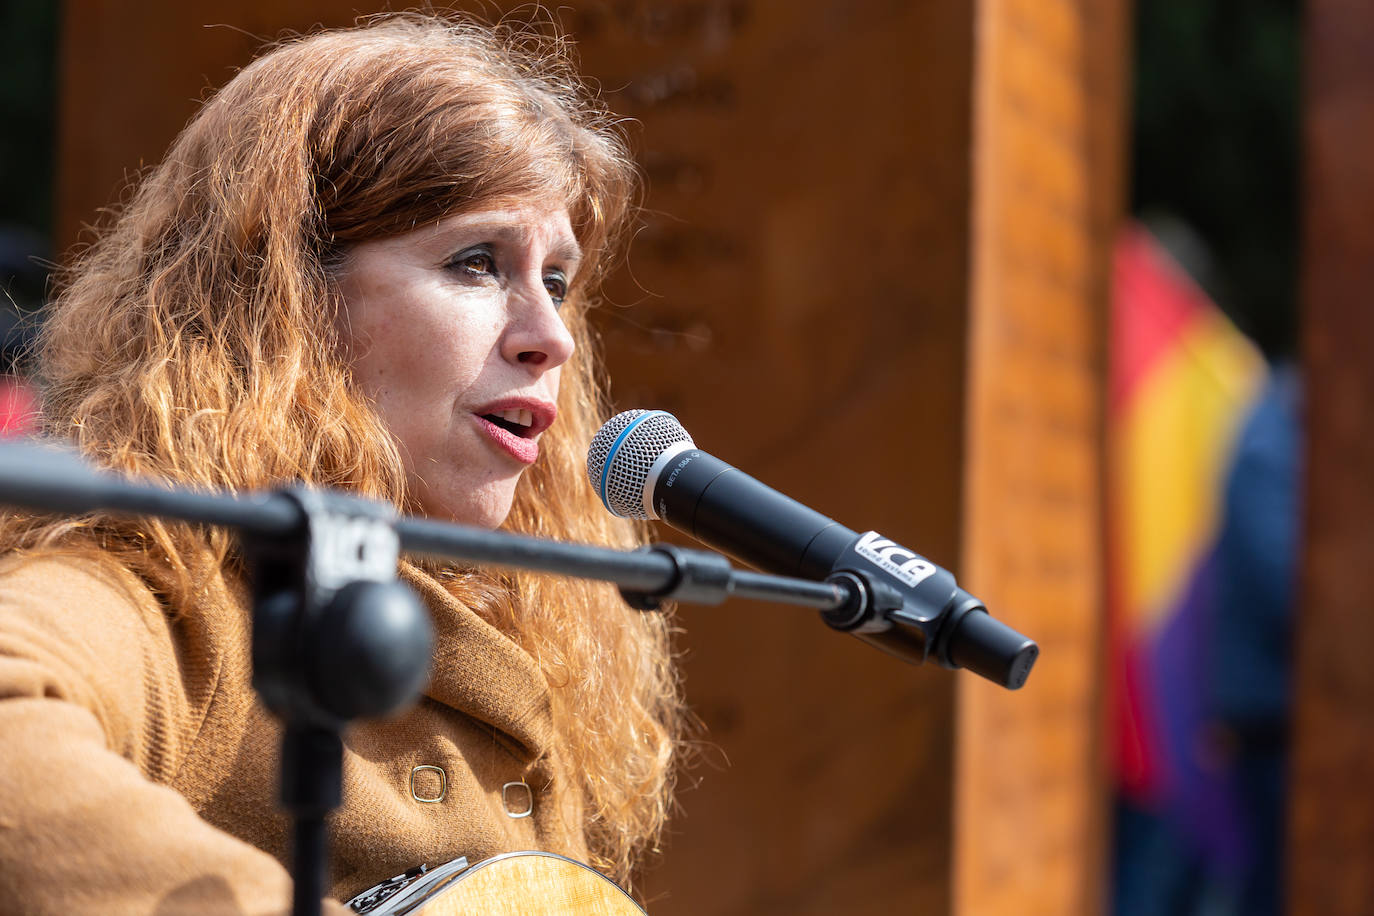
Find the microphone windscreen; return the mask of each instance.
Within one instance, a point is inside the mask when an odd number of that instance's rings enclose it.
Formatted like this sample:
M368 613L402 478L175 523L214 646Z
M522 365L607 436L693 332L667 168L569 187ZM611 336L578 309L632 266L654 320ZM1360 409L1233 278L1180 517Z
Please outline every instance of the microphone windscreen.
M589 482L609 511L618 517L647 519L652 516L645 507L645 489L655 462L665 451L676 446L694 447L693 440L675 417L664 411L636 409L620 413L608 420L594 436L587 453L587 472Z

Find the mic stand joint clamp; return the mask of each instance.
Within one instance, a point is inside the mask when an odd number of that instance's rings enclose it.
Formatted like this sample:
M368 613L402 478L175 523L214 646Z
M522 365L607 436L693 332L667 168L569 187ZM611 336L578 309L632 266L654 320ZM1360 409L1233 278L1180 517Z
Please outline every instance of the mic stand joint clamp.
M663 588L651 591L620 588L621 596L631 607L643 611L659 610L664 600L677 600L697 604L718 605L725 601L734 591L734 571L728 559L716 553L686 549L667 543L654 543L640 548L637 552L664 555L673 562L673 576Z

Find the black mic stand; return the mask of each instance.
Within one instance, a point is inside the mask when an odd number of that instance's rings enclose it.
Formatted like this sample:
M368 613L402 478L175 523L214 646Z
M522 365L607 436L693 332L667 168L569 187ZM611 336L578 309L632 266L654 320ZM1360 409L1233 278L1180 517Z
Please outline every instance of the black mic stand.
M243 539L253 589L252 682L267 708L283 722L280 793L282 807L292 820L293 913L297 916L318 916L325 893L328 860L327 815L342 802L342 730L352 719L390 714L411 704L427 681L434 636L427 612L410 589L395 580L399 546L389 507L341 494L297 488L280 493L299 509L299 524L282 533Z
M0 503L44 512L140 514L232 527L239 532L251 577L253 685L267 708L282 720L281 805L292 819L293 916L318 916L325 893L328 857L327 816L342 800L342 731L353 718L384 715L411 704L427 680L434 633L426 611L412 591L394 579L399 550L614 582L631 605L648 611L666 599L715 605L732 596L839 611L845 620L866 619L878 611L868 590L841 576L819 583L736 569L721 555L660 544L629 552L516 535L418 519L397 519L389 506L347 495L298 487L268 494L228 495L158 486L95 471L73 453L21 442L0 443Z

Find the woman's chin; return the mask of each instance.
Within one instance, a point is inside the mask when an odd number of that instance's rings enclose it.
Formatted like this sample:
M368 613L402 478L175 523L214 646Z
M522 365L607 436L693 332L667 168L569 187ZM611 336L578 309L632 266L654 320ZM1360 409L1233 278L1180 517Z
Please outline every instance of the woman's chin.
M509 488L503 487L483 488L476 492L450 495L427 492L418 492L418 510L421 515L430 520L451 522L468 526L494 530L502 525L510 513L513 503L514 483Z

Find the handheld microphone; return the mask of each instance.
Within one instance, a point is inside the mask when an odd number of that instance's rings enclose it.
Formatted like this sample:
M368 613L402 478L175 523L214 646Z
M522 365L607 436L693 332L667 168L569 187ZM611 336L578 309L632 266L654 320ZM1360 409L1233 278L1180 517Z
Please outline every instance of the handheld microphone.
M1037 644L989 615L982 602L957 586L953 574L873 530L860 534L803 505L699 449L675 417L663 411L630 410L611 418L595 435L587 455L587 477L608 510L619 517L662 520L699 541L765 572L816 580L842 575L854 578L880 601L879 616L848 616L843 608L821 615L830 626L850 633L892 654L918 664L932 658L947 668L966 668L1012 690L1023 685L1039 652Z

